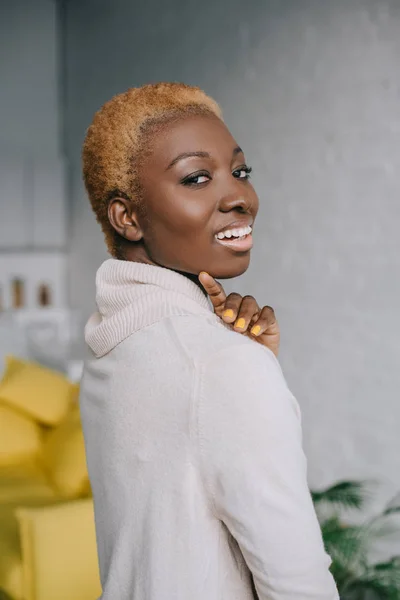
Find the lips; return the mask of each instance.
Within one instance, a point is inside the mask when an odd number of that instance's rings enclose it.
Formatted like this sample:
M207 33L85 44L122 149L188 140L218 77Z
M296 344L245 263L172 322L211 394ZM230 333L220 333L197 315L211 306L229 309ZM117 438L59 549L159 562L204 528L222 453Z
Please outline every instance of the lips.
M253 223L253 219L240 219L242 220L237 220L219 229L215 232L215 235L218 235L218 233L223 233L226 231L234 229L240 229L250 227L252 227Z
M247 219L246 220L242 219L233 222L219 230L214 236L216 242L230 250L236 252L247 252L253 247L252 228L253 220Z
M215 238L216 242L224 246L228 249L239 252L245 252L250 250L253 246L253 239L251 233L241 238L232 238L228 239L226 238L222 239Z

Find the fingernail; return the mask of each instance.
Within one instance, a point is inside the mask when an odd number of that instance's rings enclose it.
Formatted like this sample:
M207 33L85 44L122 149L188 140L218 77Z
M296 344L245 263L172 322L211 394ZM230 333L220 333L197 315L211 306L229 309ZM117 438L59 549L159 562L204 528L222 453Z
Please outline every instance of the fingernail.
M235 326L236 327L242 329L245 327L245 320L244 318L240 318L236 321Z
M234 317L234 313L232 309L228 309L224 311L223 314L224 317L230 318Z
M262 328L258 325L256 325L251 329L251 333L254 335L258 335L260 333L261 329Z

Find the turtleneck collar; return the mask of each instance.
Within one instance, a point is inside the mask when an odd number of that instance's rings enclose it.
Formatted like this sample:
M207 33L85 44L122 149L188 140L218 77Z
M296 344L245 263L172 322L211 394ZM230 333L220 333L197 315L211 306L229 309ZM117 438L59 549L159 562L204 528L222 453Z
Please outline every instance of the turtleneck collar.
M85 340L97 357L102 356L136 331L168 316L190 314L212 314L212 305L208 298L196 284L185 276L164 267L114 259L108 259L98 269L96 277L96 301L98 310L89 320L85 329Z

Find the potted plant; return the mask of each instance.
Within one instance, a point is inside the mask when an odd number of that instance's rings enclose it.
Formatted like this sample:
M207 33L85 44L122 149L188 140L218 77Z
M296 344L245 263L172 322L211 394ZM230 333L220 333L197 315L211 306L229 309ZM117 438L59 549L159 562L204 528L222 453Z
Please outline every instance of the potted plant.
M359 510L363 508L367 497L367 489L365 484L352 481L343 481L321 491L313 491L312 496L315 508L321 525L322 533L326 549L332 560L331 571L337 584L341 600L400 600L400 556L395 556L383 562L370 562L369 557L372 542L386 534L393 532L393 524L388 528L391 515L400 512L400 504L397 498L389 503L381 513L374 517L367 520L360 525L347 524L341 515L344 510L352 509Z

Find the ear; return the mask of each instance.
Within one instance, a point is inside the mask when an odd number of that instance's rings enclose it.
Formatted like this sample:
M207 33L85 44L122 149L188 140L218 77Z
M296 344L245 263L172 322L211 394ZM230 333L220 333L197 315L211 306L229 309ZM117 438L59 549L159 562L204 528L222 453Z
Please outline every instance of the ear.
M122 237L129 241L139 241L144 236L138 220L137 215L134 209L132 201L120 197L116 197L109 202L108 211L108 217L112 226L117 232Z

